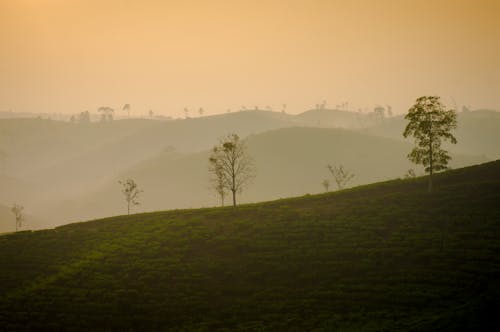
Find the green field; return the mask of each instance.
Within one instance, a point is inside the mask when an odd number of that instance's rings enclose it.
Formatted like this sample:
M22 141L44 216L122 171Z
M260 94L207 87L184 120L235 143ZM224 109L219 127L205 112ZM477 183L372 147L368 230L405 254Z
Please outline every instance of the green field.
M438 174L435 181L435 192L427 194L426 178L392 181L354 188L340 192L308 196L237 207L168 211L118 217L67 225L51 230L18 233L0 236L0 330L76 330L263 331L492 331L500 328L500 161Z

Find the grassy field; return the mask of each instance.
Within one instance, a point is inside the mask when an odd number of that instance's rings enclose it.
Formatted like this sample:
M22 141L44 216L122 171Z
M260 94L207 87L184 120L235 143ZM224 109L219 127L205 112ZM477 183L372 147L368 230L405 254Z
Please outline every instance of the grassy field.
M118 217L68 225L50 230L18 233L0 236L0 330L46 329L85 330L254 331L494 331L500 327L500 161L438 174L434 193L426 193L426 179L397 180L349 189L341 192L301 197L237 207L169 211Z

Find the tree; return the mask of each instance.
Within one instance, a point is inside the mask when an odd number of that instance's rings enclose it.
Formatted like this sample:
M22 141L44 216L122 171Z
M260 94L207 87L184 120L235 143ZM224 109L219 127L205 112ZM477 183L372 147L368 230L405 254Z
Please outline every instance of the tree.
M101 120L102 122L111 121L113 120L113 117L114 109L110 107L104 106L98 108L98 112L101 112Z
M130 212L130 207L139 205L140 203L138 202L139 194L143 192L143 191L138 188L138 186L134 180L129 178L130 179L128 179L124 181L118 181L118 183L122 185L122 192L124 195L127 205L127 213L129 216Z
M346 169L343 165L337 166L327 165L328 170L330 171L337 186L338 190L340 190L344 189L346 185L355 175L350 171Z
M416 174L414 170L415 169L408 169L408 170L405 175L405 179L409 179L416 178Z
M24 207L20 205L16 204L14 204L11 209L11 212L14 214L15 218L15 223L16 233L18 230L18 228L22 227L22 223L25 219L23 211L24 209Z
M448 162L451 158L446 150L441 147L442 141L449 141L453 144L457 143L456 138L451 134L451 130L457 128L457 118L455 110L451 109L446 109L445 105L441 102L439 96L422 96L417 99L415 104L409 109L408 113L404 118L409 121L403 133L403 137L413 136L415 139L415 147L408 156L409 160L417 164L422 164L425 168L425 172L429 173L428 191L432 192L432 176L434 172L438 172L447 169Z
M131 107L130 104L126 103L128 104L123 105L122 110L122 111L127 112L127 117L130 118L130 111Z
M89 111L84 111L80 113L78 117L78 122L81 123L90 123L90 115Z
M323 183L321 183L325 190L325 192L328 192L329 190L330 183L328 179L325 179L321 182Z
M213 148L212 153L209 158L210 163L212 166L209 170L213 175L216 170L222 174L220 174L224 188L232 193L233 206L236 206L236 194L242 192L243 190L255 176L255 168L252 158L248 155L246 146L244 141L240 140L239 136L235 134L229 134L221 139L218 145Z
M223 169L220 161L214 158L209 159L210 164L209 167L209 171L212 175L210 180L212 189L214 190L219 197L221 201L221 206L224 206L225 198L227 194L226 187L226 182Z

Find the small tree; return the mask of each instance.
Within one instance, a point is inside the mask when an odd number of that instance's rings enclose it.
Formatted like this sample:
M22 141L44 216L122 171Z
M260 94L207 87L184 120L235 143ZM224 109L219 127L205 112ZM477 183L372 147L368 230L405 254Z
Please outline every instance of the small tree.
M425 172L429 173L428 191L432 192L432 176L434 172L438 172L442 170L446 170L448 162L451 158L446 150L441 148L442 141L449 141L454 144L458 143L456 139L450 132L457 127L456 110L446 108L438 96L422 96L416 100L416 103L409 109L408 114L404 117L409 121L403 133L403 137L413 136L415 139L415 147L408 156L409 160L417 164L422 164L425 168Z
M325 179L321 182L323 183L321 183L325 190L325 192L328 192L329 190L330 183L328 179Z
M407 179L416 178L416 174L414 170L415 169L408 169L408 170L405 175L406 180Z
M130 111L131 107L130 104L126 103L128 104L124 104L122 108L122 111L127 112L127 117L130 118Z
M355 175L350 171L346 169L343 165L338 166L327 165L327 167L333 177L334 180L337 186L337 189L340 190L344 189L346 185Z
M130 212L130 207L139 205L140 203L138 202L139 194L143 192L143 191L138 188L138 186L134 180L129 178L130 179L128 179L124 181L118 181L118 183L122 185L122 192L124 195L127 205L127 213L129 216Z
M24 209L24 207L20 205L16 204L14 204L11 209L11 212L14 214L15 218L15 228L17 233L18 229L22 227L22 223L25 219L23 211Z
M252 158L248 155L245 143L235 134L230 134L221 139L219 145L215 146L209 159L210 163L213 166L208 170L212 172L216 171L220 172L221 182L225 188L232 193L233 206L236 206L236 194L241 193L246 186L255 176L255 168Z
M224 206L225 198L227 194L226 189L227 185L225 180L223 168L219 160L213 158L208 159L210 163L209 167L209 171L212 176L210 180L212 189L214 190L219 197L221 201L221 206Z

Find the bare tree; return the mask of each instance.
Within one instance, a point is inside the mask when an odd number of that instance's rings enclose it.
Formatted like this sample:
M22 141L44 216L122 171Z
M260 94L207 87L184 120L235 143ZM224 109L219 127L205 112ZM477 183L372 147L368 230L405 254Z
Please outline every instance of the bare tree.
M11 212L14 214L15 218L15 228L17 233L18 229L22 227L22 223L25 219L24 213L23 212L24 208L23 206L18 204L14 204L11 209Z
M346 185L355 175L350 171L346 169L343 165L337 166L327 165L328 170L330 171L337 186L338 190L340 190L344 189Z
M329 191L330 181L327 179L325 179L321 182L323 183L321 183L325 190L325 192L328 192Z
M252 158L248 155L246 146L244 141L240 140L239 136L235 134L229 134L220 140L219 145L215 146L209 159L211 165L216 165L211 171L217 170L221 172L222 181L225 188L232 193L233 206L236 206L236 194L241 193L246 186L255 176L255 168Z
M211 184L211 187L216 193L219 197L221 201L221 206L224 206L225 198L227 194L226 187L227 187L222 166L219 160L213 158L208 159L210 163L209 167L209 171L212 176L210 180Z
M122 192L124 195L127 205L127 214L130 214L130 207L139 205L140 203L138 202L139 194L143 192L143 191L138 188L138 186L134 180L129 178L130 179L128 179L124 181L118 181L118 183L122 185Z

